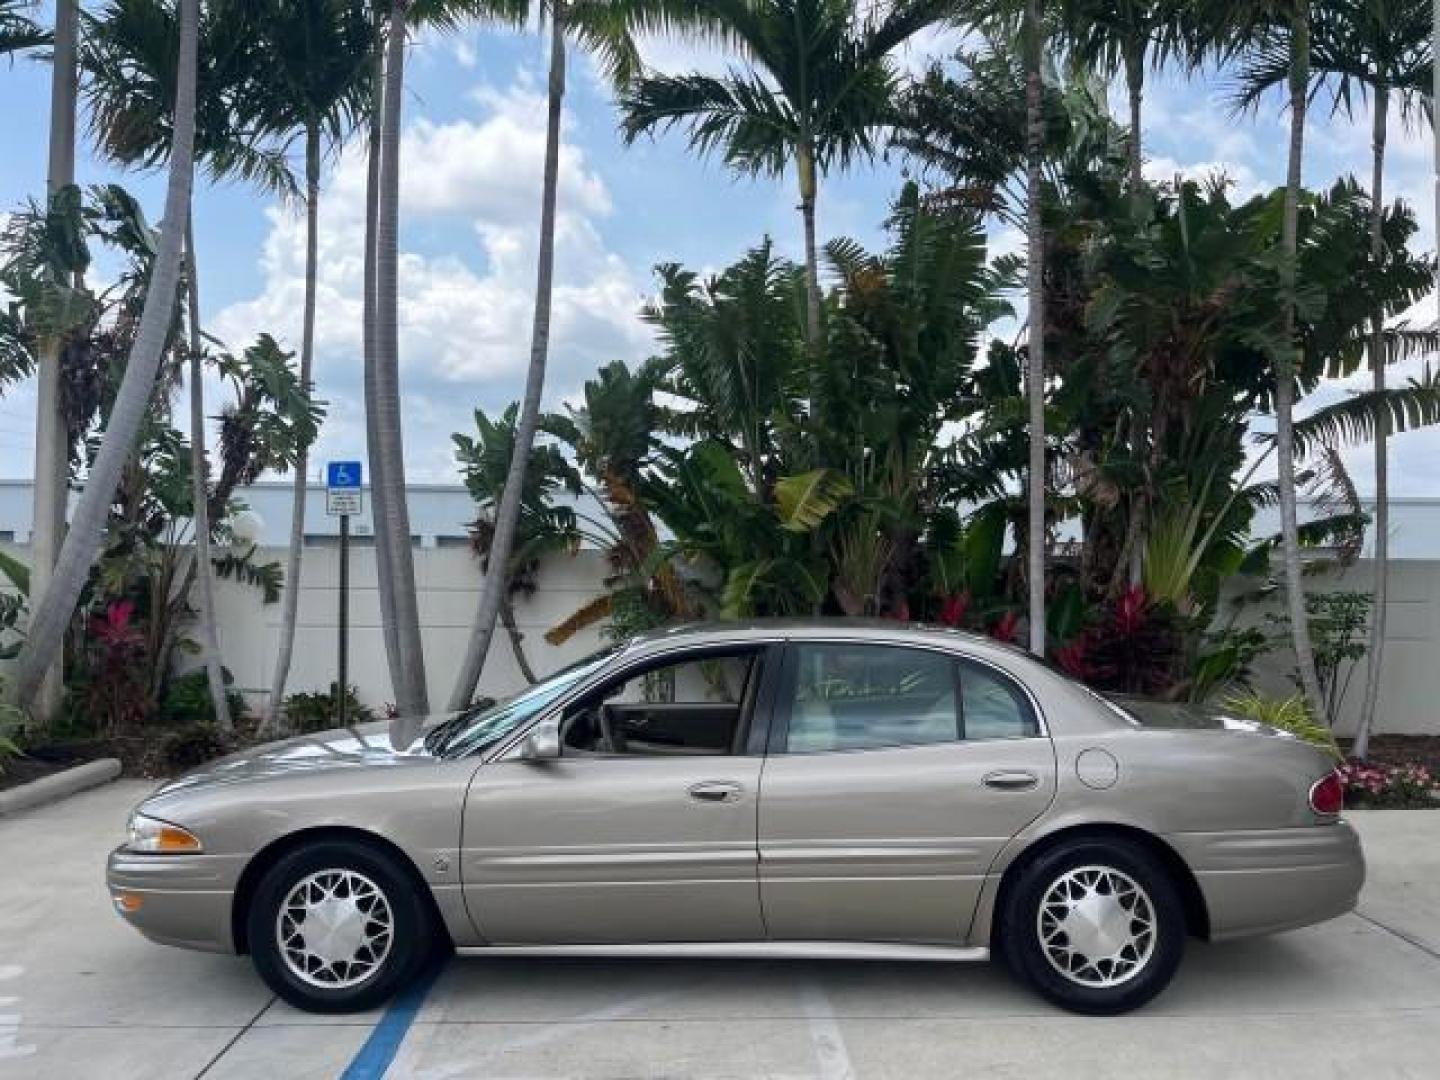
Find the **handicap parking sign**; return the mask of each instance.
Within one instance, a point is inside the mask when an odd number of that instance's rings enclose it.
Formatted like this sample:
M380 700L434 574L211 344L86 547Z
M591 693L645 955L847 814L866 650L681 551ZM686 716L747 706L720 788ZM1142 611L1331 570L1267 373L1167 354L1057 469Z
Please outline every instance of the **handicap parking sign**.
M362 463L358 461L327 462L326 481L326 513L331 516L347 516L360 514L362 510L362 497L361 493L363 472Z

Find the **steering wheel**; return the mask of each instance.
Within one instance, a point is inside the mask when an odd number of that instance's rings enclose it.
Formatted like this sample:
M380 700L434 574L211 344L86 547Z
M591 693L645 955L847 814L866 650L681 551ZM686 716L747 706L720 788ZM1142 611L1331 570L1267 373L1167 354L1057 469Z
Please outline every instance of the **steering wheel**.
M623 738L619 736L612 721L610 706L601 703L597 711L597 717L605 749L611 753L625 753L625 745Z

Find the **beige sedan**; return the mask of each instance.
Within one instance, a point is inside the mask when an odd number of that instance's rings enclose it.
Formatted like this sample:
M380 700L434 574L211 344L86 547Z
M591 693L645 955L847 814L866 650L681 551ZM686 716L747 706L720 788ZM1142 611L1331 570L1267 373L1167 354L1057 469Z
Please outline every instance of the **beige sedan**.
M1179 965L1187 936L1219 940L1316 923L1352 909L1365 873L1357 837L1341 816L1340 785L1324 755L1291 737L1248 721L1190 707L1110 702L1017 650L960 633L883 622L727 623L665 631L592 656L502 704L425 724L376 725L287 740L222 760L163 786L133 812L128 841L110 856L107 881L117 912L145 935L163 943L251 955L262 977L287 1001L318 1012L368 1009L398 991L440 947L464 954L763 955L979 960L996 953L1043 996L1077 1012L1112 1013L1138 1007L1163 989Z

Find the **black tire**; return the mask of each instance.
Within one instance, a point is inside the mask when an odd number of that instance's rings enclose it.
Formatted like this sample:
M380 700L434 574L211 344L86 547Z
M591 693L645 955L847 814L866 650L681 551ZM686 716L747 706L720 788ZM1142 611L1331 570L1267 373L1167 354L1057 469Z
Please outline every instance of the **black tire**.
M302 847L282 857L261 879L246 916L247 940L255 968L272 990L288 1003L308 1012L337 1013L360 1011L379 1006L415 979L435 954L437 938L431 907L405 866L380 848L354 841L333 840ZM364 931L378 942L370 953L354 953L360 960L311 972L311 979L329 978L344 985L320 985L298 975L295 965L304 965L304 959L287 960L280 943L281 908L294 890L309 878L322 890L337 887L341 900L356 898L373 917L364 923ZM303 921L291 917L286 925L301 932L288 940L304 942ZM367 881L379 893L380 903L364 888ZM388 936L381 932L387 910L391 929Z
M1012 971L1048 1000L1072 1012L1094 1015L1114 1015L1136 1009L1153 999L1169 984L1183 956L1186 934L1184 907L1178 890L1165 865L1144 847L1124 840L1096 840L1070 842L1040 855L1024 866L1008 891L1001 917L999 951ZM1083 951L1071 948L1060 915L1068 910L1060 893L1051 893L1066 883L1073 889L1089 889L1104 898L1113 897L1136 918L1122 925L1135 943L1118 958L1089 963ZM1042 940L1041 907L1048 895L1052 901L1045 919L1051 948ZM1151 933L1142 932L1148 907ZM1125 884L1125 877L1139 889L1138 895ZM1069 975L1060 969L1067 964L1074 970Z

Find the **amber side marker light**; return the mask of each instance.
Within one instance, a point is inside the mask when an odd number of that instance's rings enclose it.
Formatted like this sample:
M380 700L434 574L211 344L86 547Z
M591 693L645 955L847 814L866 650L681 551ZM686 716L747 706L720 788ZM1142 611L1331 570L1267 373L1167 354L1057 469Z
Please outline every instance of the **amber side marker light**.
M127 914L132 914L140 910L143 904L143 896L137 893L129 892L118 892L113 895L113 901L118 911Z

